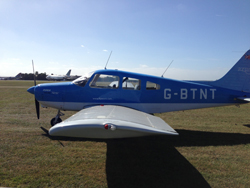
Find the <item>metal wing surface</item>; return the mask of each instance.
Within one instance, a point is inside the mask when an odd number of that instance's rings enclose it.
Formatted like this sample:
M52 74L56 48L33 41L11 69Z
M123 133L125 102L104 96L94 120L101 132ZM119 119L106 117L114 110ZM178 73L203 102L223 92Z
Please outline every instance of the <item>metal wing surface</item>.
M99 138L103 139L110 138L118 138L135 137L153 135L178 135L178 133L160 118L146 113L125 107L120 106L108 105L103 106L96 106L84 109L62 122L55 125L49 130L49 134L52 136L81 137L86 138Z

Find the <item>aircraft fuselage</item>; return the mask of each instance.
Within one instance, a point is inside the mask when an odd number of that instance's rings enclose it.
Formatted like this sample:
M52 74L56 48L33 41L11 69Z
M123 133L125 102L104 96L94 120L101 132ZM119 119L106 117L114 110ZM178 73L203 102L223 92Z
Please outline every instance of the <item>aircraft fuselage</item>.
M174 111L203 108L246 103L235 99L240 96L249 98L249 94L239 91L232 90L192 81L180 81L159 77L121 71L115 70L100 70L95 72L91 75L83 86L75 84L75 82L70 82L46 84L41 84L33 87L33 91L37 100L44 106L51 107L62 110L67 110L78 111L84 108L97 105L105 105L107 104L123 106L131 108L148 113L160 113ZM103 75L112 80L104 79L104 78L95 85L96 81L101 75Z

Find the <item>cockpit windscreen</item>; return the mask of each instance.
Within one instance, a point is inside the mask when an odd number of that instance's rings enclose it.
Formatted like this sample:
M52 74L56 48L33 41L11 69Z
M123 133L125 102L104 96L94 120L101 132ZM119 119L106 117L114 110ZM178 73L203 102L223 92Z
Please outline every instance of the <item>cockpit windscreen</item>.
M82 75L79 79L78 77L77 79L73 81L74 84L81 87L84 87L90 78L92 76L94 72L91 72L87 74L83 76Z

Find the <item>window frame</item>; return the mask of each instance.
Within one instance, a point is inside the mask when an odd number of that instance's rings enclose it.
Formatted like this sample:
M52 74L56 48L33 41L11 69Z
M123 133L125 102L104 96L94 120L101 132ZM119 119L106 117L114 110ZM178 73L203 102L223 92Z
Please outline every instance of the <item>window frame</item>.
M154 82L150 81L146 81L146 90L160 90L161 87L160 84L158 84ZM150 84L155 86L151 87L148 86Z
M141 89L141 79L136 78L132 77L127 77L123 76L122 82L122 89L127 90L135 90L140 91ZM123 84L124 86L124 82L128 83L132 85L134 86L132 87L124 87ZM135 85L131 82L135 82L132 80L136 80Z
M117 89L119 88L119 84L120 78L118 75L109 74L97 73L92 77L94 78L90 81L89 86L89 87L93 88L104 89ZM103 85L99 85L97 84L102 82L105 83L105 81L101 81L101 79L104 79L109 77L111 77L116 78L112 81L106 81L106 84L102 86ZM117 83L116 87L112 86L109 85L114 82L118 82ZM103 76L105 77L102 77Z

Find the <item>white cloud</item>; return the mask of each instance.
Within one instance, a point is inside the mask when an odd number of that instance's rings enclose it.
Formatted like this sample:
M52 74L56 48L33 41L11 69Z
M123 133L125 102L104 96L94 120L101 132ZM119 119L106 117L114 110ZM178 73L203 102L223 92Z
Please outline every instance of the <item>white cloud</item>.
M20 58L6 58L8 59L4 59L0 60L0 68L1 66L0 72L0 76L14 76L18 73L22 72L26 72L24 70L28 69L32 70L31 60L29 63L23 63Z
M167 78L182 80L215 80L220 78L229 70L226 68L221 68L217 67L212 69L199 70L193 69L185 69L170 67L163 76ZM72 71L72 75L83 75L90 72L101 69L104 69L104 66L78 66L74 63L67 64L63 63L59 63L58 61L49 61L49 63L43 63L35 62L35 70L41 72L45 72L48 74L54 73L55 74L65 74L70 68ZM32 68L31 60L25 60L17 58L0 59L0 76L15 76L18 72L26 73L30 73L33 71ZM108 67L108 69L115 69L127 71L132 72L145 74L157 76L161 77L167 67L149 67L148 65L142 64L138 65L135 67L124 68L122 63L116 62L115 61L115 65Z
M18 58L10 58L10 60L15 61L20 61L20 59Z
M53 66L54 65L58 66L56 65L60 65L59 62L51 61L50 60L49 65Z
M149 66L141 64L140 63L140 67L143 68L147 68Z
M102 51L107 52L109 50L104 50Z
M82 45L80 46L84 48L86 46Z

